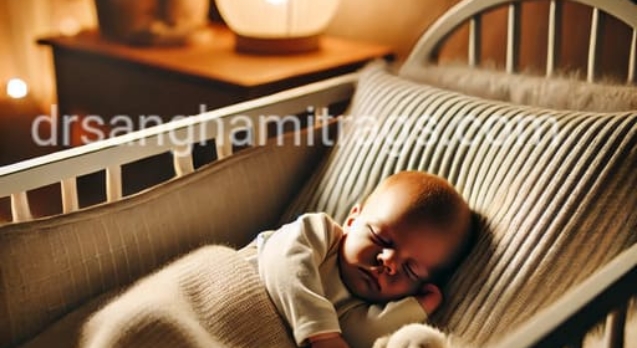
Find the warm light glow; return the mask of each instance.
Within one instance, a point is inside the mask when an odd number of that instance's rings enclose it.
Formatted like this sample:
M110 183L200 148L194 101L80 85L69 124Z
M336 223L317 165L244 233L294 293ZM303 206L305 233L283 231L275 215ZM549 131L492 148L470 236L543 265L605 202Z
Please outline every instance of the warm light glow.
M75 19L71 17L67 17L60 21L58 26L61 34L67 36L73 36L80 32L81 31L81 27L78 21Z
M234 32L243 36L257 38L292 38L305 37L318 34L325 29L338 8L339 0L216 0L218 10L228 25Z
M7 84L7 93L11 98L18 99L25 97L28 93L28 87L26 83L22 80L18 78L14 78L9 80Z

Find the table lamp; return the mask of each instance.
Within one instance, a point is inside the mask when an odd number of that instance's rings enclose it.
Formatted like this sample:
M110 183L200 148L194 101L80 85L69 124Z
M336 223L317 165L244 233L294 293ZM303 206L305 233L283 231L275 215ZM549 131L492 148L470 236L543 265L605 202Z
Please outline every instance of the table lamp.
M217 8L221 16L229 27L236 35L236 48L239 52L259 54L291 54L311 51L319 49L319 36L329 23L335 13L338 6L339 0L216 0Z

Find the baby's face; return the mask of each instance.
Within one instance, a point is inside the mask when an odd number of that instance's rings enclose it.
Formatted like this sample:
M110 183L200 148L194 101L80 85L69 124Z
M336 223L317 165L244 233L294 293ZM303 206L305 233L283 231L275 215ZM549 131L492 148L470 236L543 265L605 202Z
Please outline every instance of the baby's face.
M396 187L371 196L362 209L355 207L343 227L345 235L339 255L339 266L342 280L354 295L371 302L385 302L415 294L423 283L429 279L432 273L444 266L460 242L460 238L452 236L444 231L435 231L433 226L424 222L411 223L404 218L409 206L409 188Z

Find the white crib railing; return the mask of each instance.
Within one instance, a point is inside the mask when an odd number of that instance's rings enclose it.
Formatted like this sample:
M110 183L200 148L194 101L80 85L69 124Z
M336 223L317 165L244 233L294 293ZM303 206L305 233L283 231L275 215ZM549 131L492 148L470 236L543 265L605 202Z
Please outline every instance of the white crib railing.
M522 347L581 347L587 331L606 315L605 335L602 343L609 348L624 348L624 330L626 319L627 299L635 295L635 284L637 284L637 269L635 265L637 258L637 243L623 252L583 282L573 288L550 306L537 314L492 347L497 348Z
M231 135L233 118L239 116L253 120L252 125L260 124L257 118L263 115L296 115L306 111L309 105L317 110L321 107L347 101L351 98L358 75L354 73L333 78L292 89L261 98L233 105L165 124L36 158L0 168L0 197L11 196L11 208L14 222L31 220L32 216L27 195L27 191L57 183L61 185L63 212L68 213L79 209L77 186L76 178L102 170L106 170L106 194L108 203L122 199L122 165L170 151L173 157L173 166L177 177L194 171L192 155L192 144L214 139L216 144L217 160L232 155L232 146ZM256 127L248 130L259 139L260 128ZM190 143L184 144L174 139L190 139Z

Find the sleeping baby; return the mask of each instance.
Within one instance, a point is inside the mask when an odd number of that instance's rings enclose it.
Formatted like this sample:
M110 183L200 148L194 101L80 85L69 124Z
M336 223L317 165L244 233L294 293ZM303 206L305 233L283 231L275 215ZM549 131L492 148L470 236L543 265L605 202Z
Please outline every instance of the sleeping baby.
M422 323L442 303L442 295L438 285L455 267L471 246L471 213L465 201L447 181L439 177L418 171L405 171L388 177L363 201L353 207L342 226L325 214L319 213L306 214L275 231L262 232L244 251L248 250L248 260L254 264L276 308L291 328L297 345L313 347L371 347L377 339L411 323Z

